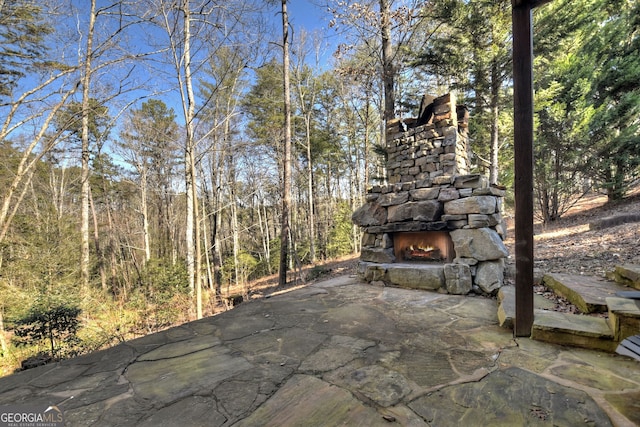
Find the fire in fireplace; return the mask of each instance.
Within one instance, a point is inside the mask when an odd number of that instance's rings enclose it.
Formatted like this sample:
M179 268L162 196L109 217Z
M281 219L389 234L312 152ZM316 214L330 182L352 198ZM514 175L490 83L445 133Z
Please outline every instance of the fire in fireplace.
M424 232L413 232L395 233L393 237L394 247L394 254L398 262L426 262L449 263L453 261L455 254L452 240L448 232L444 231L428 231Z

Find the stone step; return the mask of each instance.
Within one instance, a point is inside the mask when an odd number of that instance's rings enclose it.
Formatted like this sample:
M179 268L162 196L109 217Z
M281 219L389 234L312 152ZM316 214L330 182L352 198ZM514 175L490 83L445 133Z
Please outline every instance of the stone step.
M623 285L629 286L629 287L640 290L640 265L628 264L624 265L617 265L613 271L607 274L607 278Z
M618 344L610 327L607 320L603 318L584 315L562 313L558 312L541 310L534 310L534 321L531 338L536 340L564 345L614 352Z
M606 312L607 310L606 298L615 296L616 292L628 290L626 286L604 279L588 276L560 273L550 273L543 276L543 283L557 294L565 298L578 307L583 313Z
M515 286L503 286L499 291L497 295L499 303L498 310L498 318L500 326L507 328L512 329L514 325L515 313ZM552 310L554 306L554 302L538 294L534 294L534 308L548 310Z
M612 297L605 299L609 308L609 324L617 341L621 341L626 338L640 333L640 300L625 298Z
M594 316L571 314L552 311L554 303L539 295L534 294L534 321L531 338L537 340L559 344L614 352L620 341L628 337L636 335L640 332L640 300L616 297L606 297L604 303L605 310L610 314L608 319ZM501 326L508 328L513 328L515 316L515 286L503 286L498 293L498 319ZM554 274L555 278L564 275ZM606 285L607 293L610 286Z

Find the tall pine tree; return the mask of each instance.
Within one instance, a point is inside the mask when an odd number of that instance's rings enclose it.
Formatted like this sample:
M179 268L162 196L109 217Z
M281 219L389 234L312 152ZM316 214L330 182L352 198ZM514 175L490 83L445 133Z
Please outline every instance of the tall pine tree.
M500 125L500 111L508 107L509 99L504 88L510 82L511 70L510 42L511 14L510 2L503 0L436 0L427 4L425 13L431 14L433 20L441 23L425 45L424 49L416 54L415 65L425 67L427 72L434 74L451 89L458 90L471 108L474 118L471 129L472 146L475 153L482 157L488 157L490 181L496 184L499 175Z
M597 14L601 0L583 0L580 8L572 7L569 1L561 0L550 4L537 10L535 27L536 45L535 66L536 143L534 147L535 169L535 196L541 218L545 223L558 219L582 197L589 188L588 181L589 175L585 174L589 141L588 126L593 114L593 107L589 96L593 66L593 58L583 55L582 50L585 40L596 30L598 19L593 19Z
M595 112L589 126L591 144L590 169L600 184L606 191L610 201L621 199L640 175L640 2L627 0L614 0L603 3L605 15L600 30L589 38L584 48L585 55L595 58L591 96L594 101Z

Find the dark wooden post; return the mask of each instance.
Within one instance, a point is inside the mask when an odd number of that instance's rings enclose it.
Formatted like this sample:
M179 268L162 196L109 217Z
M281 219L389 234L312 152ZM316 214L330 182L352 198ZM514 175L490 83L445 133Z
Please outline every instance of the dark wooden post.
M534 319L533 296L533 268L534 250L533 227L533 172L534 168L533 155L533 36L532 9L552 0L512 0L513 62L514 98L514 136L515 178L515 228L516 272L516 314L514 332L515 337L530 336Z
M516 286L514 335L517 337L530 336L534 318L533 305L533 156L533 49L532 6L531 0L512 0L513 61L514 103L515 209L515 246L516 268Z

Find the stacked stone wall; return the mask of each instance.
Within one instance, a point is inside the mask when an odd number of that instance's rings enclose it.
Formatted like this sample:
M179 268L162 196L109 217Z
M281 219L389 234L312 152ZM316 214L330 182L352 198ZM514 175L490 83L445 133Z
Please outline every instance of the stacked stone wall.
M448 94L435 99L431 105L429 117L404 120L396 119L388 123L386 136L387 166L388 182L392 184L403 182L423 181L441 176L465 175L469 173L468 138L467 120L468 114L465 107L456 107L454 94Z

